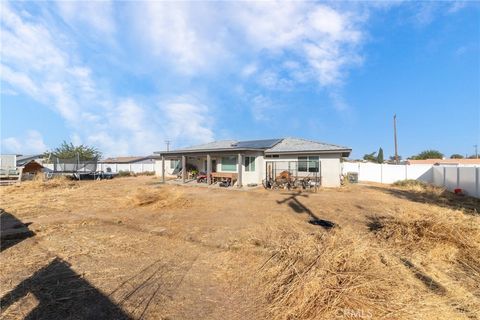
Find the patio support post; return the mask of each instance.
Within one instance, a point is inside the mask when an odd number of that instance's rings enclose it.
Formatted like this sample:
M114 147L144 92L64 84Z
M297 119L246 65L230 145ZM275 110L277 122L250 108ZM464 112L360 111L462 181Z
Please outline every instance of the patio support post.
M212 167L211 158L210 154L207 154L207 185L210 185L212 181L211 182L211 177Z
M242 187L242 154L239 153L237 157L238 162L238 166L237 173L238 174L237 187Z
M162 155L161 160L161 170L162 182L165 183L165 157L166 156Z
M186 183L187 174L186 167L186 156L184 155L182 155L182 182L185 183Z

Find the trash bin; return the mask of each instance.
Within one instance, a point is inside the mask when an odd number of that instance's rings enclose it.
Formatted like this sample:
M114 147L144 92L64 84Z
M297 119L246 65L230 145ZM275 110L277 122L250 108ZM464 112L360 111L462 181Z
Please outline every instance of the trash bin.
M347 174L347 178L349 183L358 183L358 173L356 172L348 172Z

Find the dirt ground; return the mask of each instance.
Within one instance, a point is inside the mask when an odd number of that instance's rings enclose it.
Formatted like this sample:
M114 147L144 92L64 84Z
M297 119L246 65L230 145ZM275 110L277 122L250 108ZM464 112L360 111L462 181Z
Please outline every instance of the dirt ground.
M407 190L377 185L353 185L336 189L322 189L316 193L300 193L259 190L245 191L182 186L161 185L155 177L133 177L107 181L63 182L58 185L27 184L1 188L1 209L27 224L34 235L2 250L0 274L1 319L248 319L282 318L281 314L272 315L272 292L265 293L264 287L276 259L273 239L281 239L291 231L300 234L321 236L337 229L358 235L373 245L382 241L375 232L375 223L385 216L417 215L422 217L439 215L454 216L473 227L478 226L480 207L476 201L465 204L437 199ZM432 251L410 251L393 243L387 246L403 265L395 266L409 277L412 284L408 289L429 305L418 318L437 318L435 309L447 310L444 318L479 319L480 286L477 275L471 272L461 272L452 263L445 268L428 260ZM415 318L416 310L396 314L382 314L383 318ZM338 317L355 318L343 311L335 313ZM375 317L375 312L364 310L366 316ZM288 317L283 310L285 318L295 319L301 316Z

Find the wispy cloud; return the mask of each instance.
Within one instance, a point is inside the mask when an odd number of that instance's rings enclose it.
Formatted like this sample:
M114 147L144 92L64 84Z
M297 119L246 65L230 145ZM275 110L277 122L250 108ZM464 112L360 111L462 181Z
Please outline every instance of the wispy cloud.
M77 70L86 69L71 62L71 58L66 52L55 40L54 34L56 30L50 30L42 21L34 22L23 17L12 10L8 3L2 2L2 74L2 81L45 104L50 104L66 119L71 122L75 122L80 112L77 98L74 94L82 95L85 88L84 83L90 81L88 73L79 75Z
M467 1L453 1L450 3L450 7L448 9L448 13L455 13L462 9L464 9L467 5Z
M432 1L430 2L414 2L410 3L412 12L414 10L414 14L412 15L414 23L421 27L427 26L434 21L437 16L442 15L447 15L454 14L463 9L467 7L467 1L442 1L436 2Z
M259 121L271 119L271 118L268 113L271 112L278 112L277 108L271 99L263 95L258 95L254 97L253 97L251 105L251 111L253 116L256 121Z
M112 1L57 1L58 10L64 21L73 27L81 29L86 25L95 33L101 33L109 35L116 31L116 26L114 16L114 9Z
M136 38L140 41L139 45L153 56L170 62L176 71L189 75L195 74L199 72L205 72L218 65L228 56L225 39L226 26L222 25L224 17L220 11L215 9L215 4L188 2L140 2L131 5L131 14L130 18Z
M261 81L268 88L272 87L272 78L275 83L282 83L299 80L288 73L282 76L284 62L297 62L297 75L303 73L303 81L307 75L321 86L338 85L345 77L348 67L360 64L362 60L359 50L363 40L362 24L365 18L361 13L337 10L321 3L293 2L273 2L223 3L187 3L149 2L135 6L133 21L138 34L144 45L156 56L166 57L177 70L189 74L215 70L224 71L224 65L247 59L258 60L258 64L249 64L240 70L240 74L250 76L256 71L265 79ZM277 61L275 69L261 64L266 52L269 59Z
M81 59L74 45L69 41L65 42L69 35L64 32L54 23L40 16L34 18L11 7L9 3L2 2L2 50L1 81L11 90L19 91L46 106L51 106L53 110L62 116L66 124L72 131L71 135L77 143L87 143L97 145L106 155L123 154L136 154L149 153L158 148L158 141L165 133L162 128L167 126L176 130L176 135L188 132L192 142L204 138L212 139L213 135L209 128L210 122L201 120L207 116L208 109L204 105L186 104L179 99L176 104L166 109L164 118L152 117L148 113L156 113L155 107L136 102L133 98L118 96L109 88L108 79L103 79L93 72L91 67L81 63ZM28 137L8 137L1 143L15 152L45 149L45 144L40 143L40 133L31 130ZM106 32L113 32L116 27L102 24L96 17L91 17L86 20L80 19L78 23L87 23ZM188 116L194 116L193 121L188 122L178 114L179 109L185 110ZM89 5L86 13L97 10ZM64 15L74 14L68 8ZM105 4L101 3L99 9L103 9Z
M276 91L292 91L299 85L311 83L332 93L335 98L332 103L337 111L345 111L347 103L338 92L348 76L349 69L361 65L363 61L361 50L366 38L364 28L366 17L363 10L347 10L320 3L308 2L270 2L215 3L209 2L191 3L148 2L137 5L131 11L134 28L142 47L152 55L152 60L160 59L166 67L181 74L194 77L229 72L238 74L240 82L259 87L258 92L249 94L254 120L268 120L267 113L260 111L266 108L268 96Z
M295 2L252 2L235 9L236 13L232 19L238 23L248 42L255 51L256 55L261 55L266 51L271 53L276 61L278 73L288 70L282 67L296 63L297 69L302 68L304 74L308 74L322 86L339 84L345 76L346 68L361 62L361 57L359 49L363 39L363 33L362 24L364 20L363 14L353 12L336 10L328 6L317 3ZM293 76L287 80L296 80ZM314 72L306 72L307 68Z
M46 151L47 147L40 132L33 130L28 130L25 134L19 137L7 137L2 139L1 144L2 153L26 154L31 153L42 153Z
M214 134L213 130L214 120L210 115L211 114L208 106L201 104L190 98L181 96L170 100L159 103L159 109L166 119L163 125L164 131L164 136L176 141L177 145L183 145L188 142L201 143L212 141L214 138Z

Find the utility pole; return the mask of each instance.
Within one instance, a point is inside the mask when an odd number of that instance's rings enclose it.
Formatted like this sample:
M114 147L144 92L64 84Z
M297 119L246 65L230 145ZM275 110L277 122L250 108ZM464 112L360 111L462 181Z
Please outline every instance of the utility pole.
M475 151L475 158L478 159L478 145L476 144L474 145Z
M168 152L169 151L169 147L171 142L170 140L167 140L165 141L166 145L166 151Z
M398 164L399 164L398 152L397 137L396 120L396 115L395 113L393 118L394 132L394 136L395 154L395 163Z

